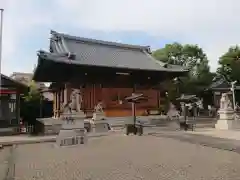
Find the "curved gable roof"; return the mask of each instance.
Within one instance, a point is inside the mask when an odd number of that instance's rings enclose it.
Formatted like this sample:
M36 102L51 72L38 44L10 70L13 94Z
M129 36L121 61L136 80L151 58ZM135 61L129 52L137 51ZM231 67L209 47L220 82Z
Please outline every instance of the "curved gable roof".
M55 31L51 31L52 36L50 42L50 52L61 55L71 53L69 54L74 54L74 58L72 62L77 64L99 66L108 67L123 68L136 69L140 70L165 71L187 71L181 66L171 66L168 69L168 64L164 63L153 58L150 53L151 53L149 46L143 46L131 45L113 42L92 39L73 36L61 33Z

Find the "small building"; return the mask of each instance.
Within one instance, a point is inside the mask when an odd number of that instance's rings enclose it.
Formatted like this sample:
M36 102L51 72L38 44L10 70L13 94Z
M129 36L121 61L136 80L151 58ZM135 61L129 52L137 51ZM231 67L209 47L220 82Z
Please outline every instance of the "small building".
M131 45L73 36L53 31L51 31L50 48L50 52L43 51L39 51L38 56L38 62L34 74L33 79L42 82L52 82L50 87L54 95L54 117L59 117L61 106L65 103L69 101L71 93L73 89L80 89L83 99L81 109L87 114L91 114L99 101L103 103L106 116L118 117L131 115L131 104L124 103L124 99L134 93L140 93L148 97L148 101L137 105L137 110L136 115L142 115L148 110L158 110L161 102L161 88L159 82L176 77L185 75L188 72L183 67L175 65L170 65L154 59L151 55L151 51L149 46L143 46Z
M13 72L11 76L10 74L10 78L14 79L16 81L26 85L27 86L29 86L32 80L33 74L31 73L17 72ZM35 82L35 83L37 87L41 93L44 99L49 100L47 101L51 101L53 100L53 96L51 92L49 92L47 87L46 86L43 82Z
M0 99L0 128L5 128L11 126L18 125L20 120L20 98L24 93L28 91L28 86L19 82L18 82L11 78L2 74L1 75L1 80Z
M212 83L210 86L207 90L208 91L212 93L212 100L214 107L218 108L220 107L220 103L221 95L222 93L226 93L230 94L229 98L232 99L231 83L226 80L222 78L223 79L219 79ZM236 85L235 88L235 94L239 94L238 93L240 89L240 86L238 85Z
M28 86L32 80L33 73L32 75L32 73L18 72L14 72L10 75L10 79L11 78L19 82ZM36 83L39 84L41 83Z
M39 91L41 95L41 98L39 104L39 113L38 117L50 117L52 116L52 112L53 94L49 89L50 88L46 87L45 83L41 82L34 82L34 83ZM28 86L32 83L33 79L32 81L33 74L32 73L18 72L13 72L12 75L9 76L16 81L26 85L27 86Z

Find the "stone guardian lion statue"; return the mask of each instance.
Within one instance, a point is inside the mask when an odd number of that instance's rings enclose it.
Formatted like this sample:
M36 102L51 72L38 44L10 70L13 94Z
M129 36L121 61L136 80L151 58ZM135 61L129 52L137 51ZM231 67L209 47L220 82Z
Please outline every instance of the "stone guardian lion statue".
M224 110L228 109L232 109L233 107L232 108L232 103L230 99L229 98L227 93L222 93L222 95L220 101L220 109Z

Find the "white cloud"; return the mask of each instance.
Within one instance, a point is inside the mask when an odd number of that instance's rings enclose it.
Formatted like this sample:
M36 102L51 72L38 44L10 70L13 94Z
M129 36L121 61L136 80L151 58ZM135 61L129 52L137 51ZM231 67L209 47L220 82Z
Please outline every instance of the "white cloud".
M49 1L45 0L0 0L0 8L5 8L4 17L3 55L3 64L2 68L3 72L8 74L12 71L30 71L33 66L24 68L13 64L21 64L21 59L17 59L19 52L23 47L21 47L22 36L32 32L36 27L44 29L46 31L59 25L65 27L69 26L89 30L99 30L107 32L116 31L140 31L161 38L179 41L183 43L190 43L199 44L207 53L213 70L216 69L218 57L227 50L230 45L234 45L240 43L240 16L238 15L240 11L240 0L143 0L53 0ZM30 60L36 62L36 59L31 59L36 52L29 52L25 58ZM39 7L39 3L42 3L43 7Z
M8 74L14 71L23 71L23 67L20 67L22 59L18 59L19 57L17 56L22 47L20 45L23 40L22 36L28 34L32 30L34 26L40 25L42 24L47 25L51 23L51 19L47 17L47 12L38 11L38 10L34 5L34 1L30 0L0 0L0 8L4 8L3 25L3 40L2 45L3 43L2 50L3 51L2 58L2 72ZM31 71L32 69L28 67L27 71ZM29 58L27 53L25 59Z
M135 30L141 31L168 39L175 39L183 42L184 43L193 43L198 44L206 50L210 60L210 62L214 70L217 66L217 62L218 58L230 45L234 45L240 43L240 23L239 25L240 18L239 14L240 10L240 0L167 0L100 0L75 0L71 1L67 0L56 0L62 11L67 12L68 19L71 19L73 24L77 26L86 28L106 31Z

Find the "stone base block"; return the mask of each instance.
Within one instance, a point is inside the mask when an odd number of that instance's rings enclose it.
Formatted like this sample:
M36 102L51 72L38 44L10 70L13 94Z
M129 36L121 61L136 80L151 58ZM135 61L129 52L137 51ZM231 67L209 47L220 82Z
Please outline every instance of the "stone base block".
M110 126L108 122L106 121L102 121L100 122L94 122L93 127L93 132L97 133L102 132L108 132L110 130Z
M59 147L70 146L82 144L86 144L87 142L87 138L86 133L84 128L74 129L70 129L69 125L68 127L65 127L65 129L61 129L58 136L57 135L56 143Z
M71 119L72 121L79 120L83 120L87 117L86 116L81 110L81 112L77 112L67 113L62 113L60 119L63 120Z
M169 123L169 127L173 130L180 130L180 125L178 121L170 121Z
M98 113L94 112L96 113L93 113L93 120L98 121L106 120L106 116L105 115L103 112Z
M84 128L84 127L86 123L86 127L88 122L89 125L89 123L83 116L82 118L78 116L73 116L74 120L75 121L68 121L59 119L47 118L43 118L37 119L41 126L41 132L45 135L58 135L61 129L73 129Z
M59 133L61 129L61 126L63 125L57 125L59 124L55 125L48 125L44 126L44 135L55 135L59 134Z
M225 120L219 119L215 125L215 128L221 130L229 130L234 129L234 121L232 120Z
M62 128L60 129L70 129L70 130L74 129L72 130L77 129L83 129L84 127L84 121L78 120L80 121L76 121L73 123L68 123L64 122L62 125Z

